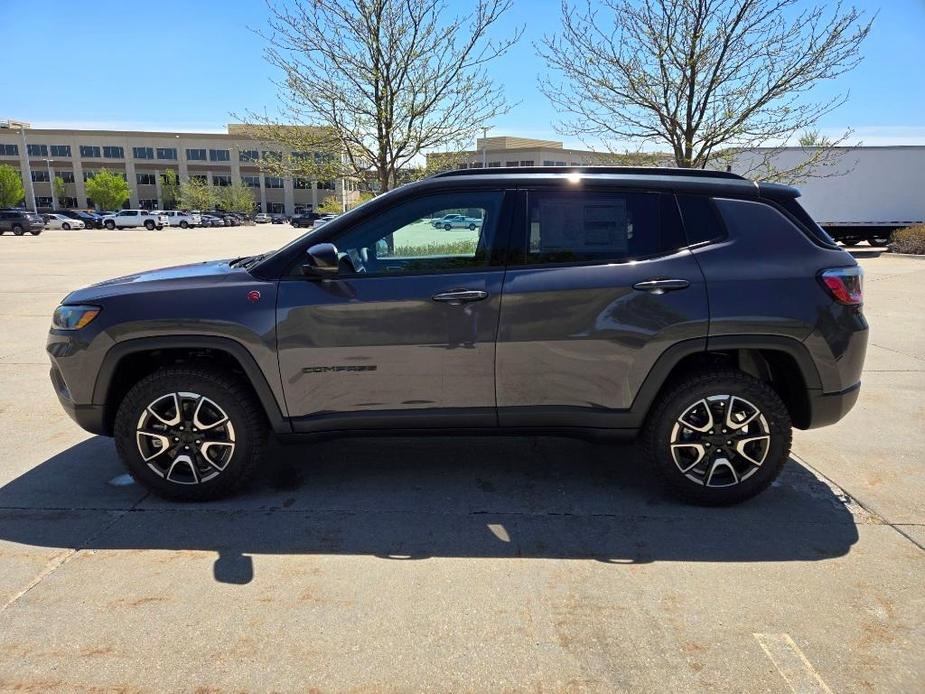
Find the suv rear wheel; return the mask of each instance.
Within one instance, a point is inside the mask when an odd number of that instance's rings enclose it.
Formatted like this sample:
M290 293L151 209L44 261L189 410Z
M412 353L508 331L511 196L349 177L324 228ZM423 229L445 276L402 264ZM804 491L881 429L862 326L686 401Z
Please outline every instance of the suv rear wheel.
M780 397L766 384L738 370L710 370L687 377L662 395L654 406L644 432L644 442L648 456L662 482L676 496L685 501L705 505L727 505L745 501L767 488L780 473L789 455L792 433L789 413Z
M176 500L199 501L217 498L235 492L251 480L258 467L267 439L267 426L259 405L248 388L237 378L211 367L163 368L142 379L129 390L118 409L115 422L114 435L118 452L125 466L135 479L159 496Z

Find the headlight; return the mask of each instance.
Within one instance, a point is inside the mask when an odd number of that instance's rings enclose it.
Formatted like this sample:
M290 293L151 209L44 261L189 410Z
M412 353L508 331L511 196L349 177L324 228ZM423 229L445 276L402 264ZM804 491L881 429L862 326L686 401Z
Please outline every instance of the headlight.
M57 308L53 315L53 327L65 330L77 330L83 328L93 321L100 312L101 308L94 306L74 306L62 305Z

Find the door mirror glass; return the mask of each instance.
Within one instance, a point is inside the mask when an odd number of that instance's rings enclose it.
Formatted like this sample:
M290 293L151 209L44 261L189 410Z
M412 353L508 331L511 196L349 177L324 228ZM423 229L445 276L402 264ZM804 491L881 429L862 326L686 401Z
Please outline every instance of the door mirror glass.
M307 262L302 266L303 274L324 275L328 276L336 274L338 270L339 260L338 252L336 246L330 243L320 243L311 246L307 251Z

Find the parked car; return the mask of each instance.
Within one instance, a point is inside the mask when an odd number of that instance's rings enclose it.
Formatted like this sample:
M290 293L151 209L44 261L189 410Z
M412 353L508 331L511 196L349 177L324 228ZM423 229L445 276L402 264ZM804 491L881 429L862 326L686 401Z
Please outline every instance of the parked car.
M288 217L281 215L271 215L272 219L272 224L284 224L288 222Z
M164 211L154 211L155 214L162 214L167 217L170 226L179 227L185 229L191 227L197 227L202 225L201 215L197 213L187 212L176 210L166 210Z
M408 430L586 436L605 441L639 436L646 457L666 488L689 502L724 506L751 498L771 485L789 457L792 429L826 426L844 417L857 401L869 329L862 310L862 269L801 209L794 187L747 180L725 172L680 169L546 167L443 173L390 191L272 253L138 273L71 292L56 310L48 339L52 383L65 410L87 431L114 437L117 451L135 480L164 497L203 501L241 489L261 467L269 430L287 436L364 432L408 435ZM442 218L453 209L480 210L480 236L468 251L419 240L418 220Z
M262 213L257 213L254 217L254 221L259 224L268 223L272 220L269 214L261 212Z
M45 227L45 223L40 214L20 209L9 209L5 210L0 210L0 236L7 231L11 231L15 236L21 236L28 232L35 236L41 234Z
M103 224L108 230L141 227L151 230L155 229L160 230L169 225L169 219L165 214L142 209L129 209L127 210L122 210L114 214L110 214L103 217Z
M221 227L225 226L223 221L221 218L214 216L210 214L200 214L201 223L202 227Z
M481 226L482 220L479 218L468 217L461 214L449 214L432 222L433 228L441 228L448 231L455 228L467 228L472 231Z
M320 214L313 212L306 212L308 213L298 214L293 216L290 221L293 227L300 228L311 228L316 220L320 218Z
M326 214L328 215L323 215L314 221L312 225L312 229L317 229L338 217L338 215L330 214Z
M81 210L56 210L55 213L64 215L68 217L82 221L87 229L103 229L102 215L87 211Z
M84 229L86 224L82 221L59 213L48 213L42 215L46 229L61 229L65 230L78 229Z

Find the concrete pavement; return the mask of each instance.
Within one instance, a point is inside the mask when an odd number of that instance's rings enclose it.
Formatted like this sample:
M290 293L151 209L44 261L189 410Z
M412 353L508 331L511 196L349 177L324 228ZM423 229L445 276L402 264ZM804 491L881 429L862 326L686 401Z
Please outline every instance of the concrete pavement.
M691 691L921 691L925 685L925 637L922 409L925 351L921 294L925 261L884 257L863 259L872 342L860 403L844 422L828 429L797 433L792 461L773 488L749 504L730 509L702 509L679 505L661 495L633 446L605 446L562 439L354 439L272 449L268 472L248 495L207 505L173 504L148 496L137 486L112 484L122 473L110 440L84 434L61 412L47 379L44 339L51 311L68 290L100 279L154 266L267 250L296 235L289 227L256 227L182 232L50 232L38 238L0 238L0 322L0 499L0 691Z

